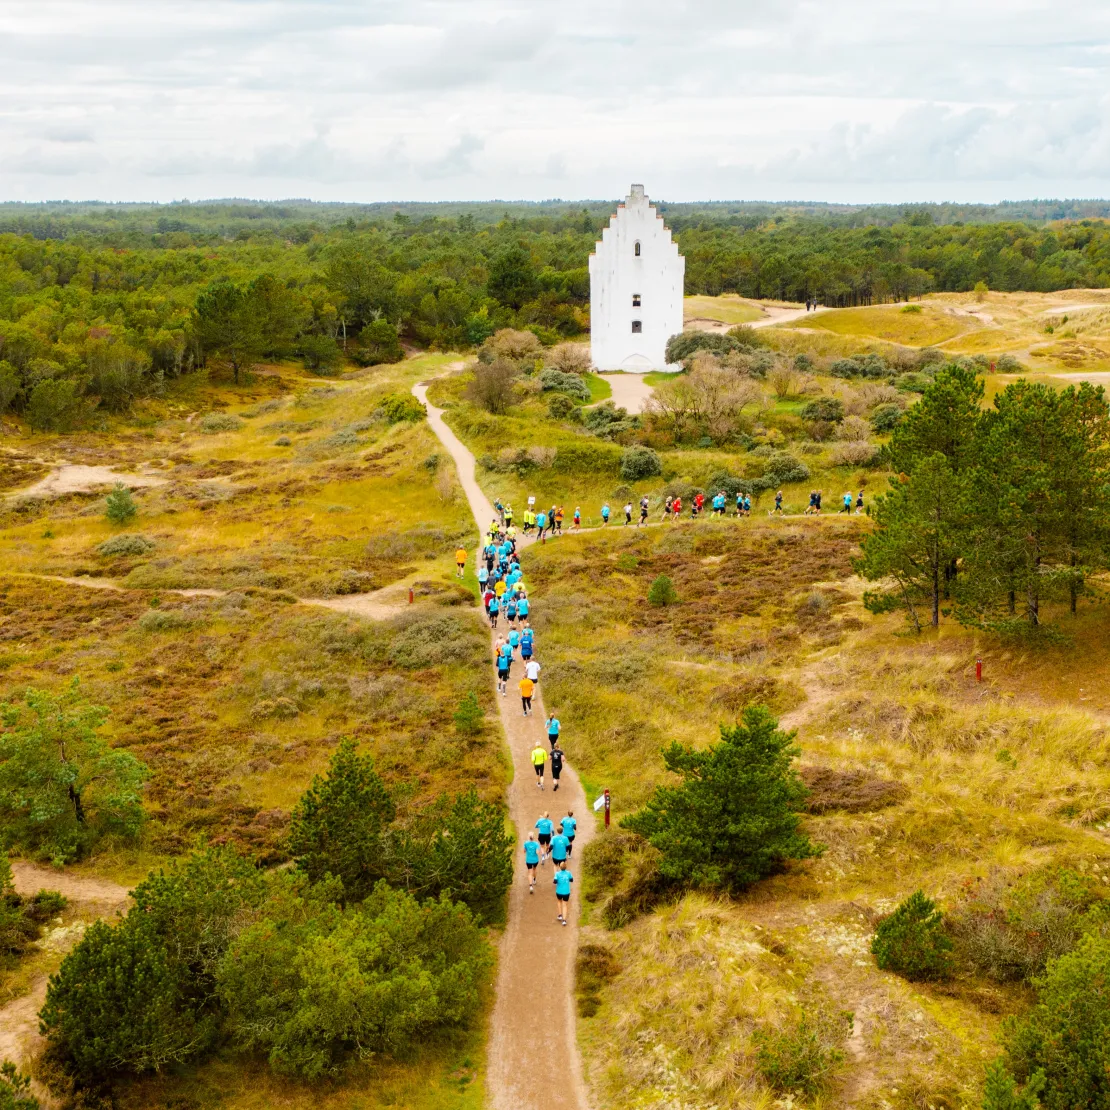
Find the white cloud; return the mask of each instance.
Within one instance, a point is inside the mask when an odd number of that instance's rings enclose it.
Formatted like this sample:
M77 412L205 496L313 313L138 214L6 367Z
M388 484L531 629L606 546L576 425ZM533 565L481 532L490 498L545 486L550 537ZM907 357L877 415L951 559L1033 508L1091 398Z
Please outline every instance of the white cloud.
M906 0L894 7L856 0L564 0L206 0L159 5L143 0L0 0L0 198L172 199L186 188L190 196L303 196L346 200L616 196L634 179L666 198L997 199L1022 195L1105 195L1110 177L1110 7L1095 0L1070 0L1064 9L1045 0Z

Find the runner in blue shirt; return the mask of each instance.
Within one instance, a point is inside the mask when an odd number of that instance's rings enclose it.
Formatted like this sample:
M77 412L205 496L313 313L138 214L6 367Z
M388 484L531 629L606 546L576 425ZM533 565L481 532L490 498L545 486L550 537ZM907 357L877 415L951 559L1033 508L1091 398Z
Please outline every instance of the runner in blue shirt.
M499 609L499 602L495 593L490 599L488 609L491 627L496 629Z
M744 501L743 508L745 517L746 516L750 515L751 507L751 500L749 495L745 494L744 497Z
M509 633L508 641L511 650L511 654L514 654L521 641L521 636L519 631L514 628Z
M535 834L530 832L528 838L525 842L523 847L529 883L530 893L534 893L537 870L540 860L540 850L535 838Z
M553 837L551 843L551 854L553 862L557 865L565 863L567 858L569 843L567 837L563 834L561 824L559 830Z
M607 503L604 503L601 509L601 513L603 525L608 525L610 513L610 508Z
M547 525L547 514L541 511L537 516L536 521L538 538L542 539Z
M506 696L507 684L511 668L511 653L507 655L504 651L504 645L499 652L496 662L497 664L497 687L498 691L502 696Z
M561 724L554 713L550 713L546 721L547 735L552 748L555 746L559 739Z
M541 857L540 861L542 865L546 860L548 847L550 844L554 826L546 811L543 816L536 821L535 828L537 831Z
M478 571L477 579L481 587L485 586L489 578L489 572L485 566L481 566Z
M522 595L518 598L517 607L518 617L522 620L526 619L529 615L530 604L528 598Z
M568 858L573 852L573 846L576 833L576 828L577 822L572 810L568 810L567 816L562 819L562 827L564 835L568 841Z
M515 598L508 591L506 595L505 612L506 618L510 627L514 627L517 616L517 610Z
M530 660L533 653L533 643L534 637L533 630L529 627L525 626L522 631L521 636L521 656L524 661Z
M555 886L559 909L557 920L563 925L567 924L565 913L569 911L569 900L573 875L566 869L564 864L564 868L556 871L553 881Z

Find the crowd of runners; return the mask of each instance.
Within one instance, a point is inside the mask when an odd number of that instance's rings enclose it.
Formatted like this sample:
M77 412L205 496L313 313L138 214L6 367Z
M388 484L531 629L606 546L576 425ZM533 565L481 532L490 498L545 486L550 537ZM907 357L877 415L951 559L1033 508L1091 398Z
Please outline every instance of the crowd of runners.
M535 656L535 636L530 622L531 604L519 559L518 536L511 506L495 503L497 514L488 528L479 553L477 576L482 593L482 605L495 636L493 649L498 694L507 698L515 667L520 666L520 678L516 682L524 718L533 716L532 701L542 668ZM564 927L568 922L568 906L573 876L568 868L578 824L571 809L565 815L552 819L548 810L541 815L523 845L530 894L535 892L538 871L551 861L558 913L556 920ZM539 737L530 755L539 792L546 792L549 771L552 794L558 792L565 757L560 744L561 723L553 712L543 722L548 748ZM537 511L531 497L520 530L541 537L547 532L561 535L565 512L559 506ZM466 551L461 547L455 555L460 577L465 573ZM580 528L580 511L574 510L574 528Z
M524 718L533 716L532 703L542 668L535 656L535 636L530 622L531 604L518 552L518 540L521 534L541 539L564 534L565 510L560 504L536 510L536 497L529 497L518 531L511 505L495 501L496 517L491 520L479 552L477 574L483 609L495 634L494 655L498 694L507 698L515 667L520 665L516 685ZM551 861L560 923L565 926L573 877L568 868L578 823L570 809L564 817L554 819L545 810L523 845L530 892L534 894L538 870ZM752 510L751 495L720 490L709 497L698 491L685 504L680 496L665 496L660 521L678 521L686 511L692 519L702 515L748 517ZM560 742L561 724L553 712L544 721L548 749L538 737L530 756L539 792L546 791L549 772L552 794L558 791L565 758ZM844 492L841 512L863 513L863 490L858 493ZM639 499L637 528L648 523L651 500L647 494ZM820 491L813 490L805 514L819 514L822 509ZM460 547L456 553L458 577L464 577L467 551ZM623 505L624 525L632 525L636 510L630 500ZM783 492L777 490L770 515L783 515ZM601 508L602 528L608 525L613 511L606 501ZM571 518L573 532L581 529L581 508L576 507Z

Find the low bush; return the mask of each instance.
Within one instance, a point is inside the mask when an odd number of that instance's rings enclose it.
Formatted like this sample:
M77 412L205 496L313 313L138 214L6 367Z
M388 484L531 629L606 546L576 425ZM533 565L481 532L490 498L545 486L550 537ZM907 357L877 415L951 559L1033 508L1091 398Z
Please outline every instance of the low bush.
M812 1012L804 1012L794 1021L780 1028L759 1027L753 1034L758 1068L765 1081L775 1092L783 1094L800 1093L812 1099L827 1088L844 1059L842 1047L851 1029L852 1015L845 1013L831 1013L819 1008Z
M808 481L810 477L810 469L787 452L774 452L768 459L761 481L763 489L768 489L794 482Z
M138 507L129 489L122 482L117 482L112 490L105 498L105 515L110 522L117 525L122 525L127 523L137 515Z
M152 609L142 614L137 621L138 628L144 632L164 632L173 631L187 627L193 622L180 610L170 610Z
M156 543L147 537L137 534L125 534L110 538L97 546L96 550L99 555L107 557L118 556L139 556L147 554L155 549Z
M923 310L920 304L907 304L899 311L903 314L921 314Z
M586 427L599 438L612 440L623 433L638 429L642 423L640 417L629 415L626 409L617 407L612 401L606 401L585 410L583 420Z
M542 371L539 378L542 390L546 392L555 392L584 401L589 401L591 397L588 385L578 373L568 373L552 368L547 368Z
M659 454L650 448L638 445L634 445L625 449L622 453L620 463L620 476L627 481L633 482L660 475L662 471L662 464Z
M456 729L461 735L472 736L480 734L484 726L485 714L479 702L475 691L471 690L464 696L453 716Z
M1010 1073L1035 1092L1045 1110L1072 1110L1076 1108L1104 1108L1110 1105L1110 935L1088 935L1082 939L1073 951L1049 962L1043 975L1034 980L1038 1001L1026 1017L1008 1022L1003 1036Z
M904 414L902 408L894 403L878 404L871 414L870 424L873 431L878 434L885 434L891 432L901 423Z
M232 414L213 412L202 417L198 425L201 432L207 434L215 434L240 430L244 425L240 418Z
M675 604L680 600L671 579L665 575L659 575L652 583L648 593L648 600L651 605L658 607L664 607Z
M548 414L553 419L565 419L577 411L577 407L571 397L557 392L548 400Z
M603 922L608 929L621 928L653 908L667 895L668 885L659 871L660 852L639 835L623 829L610 829L587 845L583 859L584 899L597 904Z
M829 464L835 466L862 466L867 465L874 461L878 455L880 449L874 444L863 440L839 441L831 447L828 458Z
M40 1110L40 1102L31 1092L31 1078L19 1071L14 1063L5 1059L0 1066L0 1110Z
M894 911L879 922L871 944L871 950L880 969L891 971L911 981L926 981L946 978L951 972L952 941L945 932L943 916L934 903L919 890L902 902Z
M576 991L579 1016L592 1017L599 1010L601 992L607 984L620 973L621 967L611 950L602 944L588 943L579 946L576 959Z
M377 410L389 424L393 424L406 421L416 422L426 418L426 407L413 396L407 393L393 393L385 396L378 402Z
M829 367L830 376L846 378L881 379L891 377L891 369L881 357L873 353L854 357L835 360Z
M851 812L871 812L898 804L909 796L909 790L903 783L877 776L865 770L842 771L827 767L805 766L800 769L800 775L809 792L806 805L807 812L818 814L834 811Z
M829 397L821 397L807 403L801 410L799 414L802 420L806 422L823 422L833 424L838 423L844 419L845 412L843 403L839 398Z
M933 378L928 374L917 371L911 371L900 375L895 380L895 385L900 391L922 393L932 384Z
M553 468L556 473L580 475L585 474L596 475L600 477L619 477L622 452L617 445L587 441L580 443L560 443Z

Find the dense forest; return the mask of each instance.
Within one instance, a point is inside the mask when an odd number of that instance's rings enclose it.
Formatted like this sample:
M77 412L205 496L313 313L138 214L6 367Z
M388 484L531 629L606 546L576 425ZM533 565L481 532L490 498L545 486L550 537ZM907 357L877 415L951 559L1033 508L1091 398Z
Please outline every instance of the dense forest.
M613 204L351 205L232 202L170 205L0 205L0 408L26 412L34 425L59 428L98 408L121 409L170 378L217 358L236 372L261 359L300 357L310 369L328 374L349 357L366 364L400 358L399 341L444 349L473 348L500 327L529 328L546 344L586 332L589 325L588 257ZM1110 225L1102 202L1030 202L1024 205L858 209L830 206L730 204L660 205L687 259L687 292L801 300L812 294L831 306L906 299L930 291L965 291L984 281L991 289L1040 291L1110 285ZM1045 222L1060 213L1084 218Z

